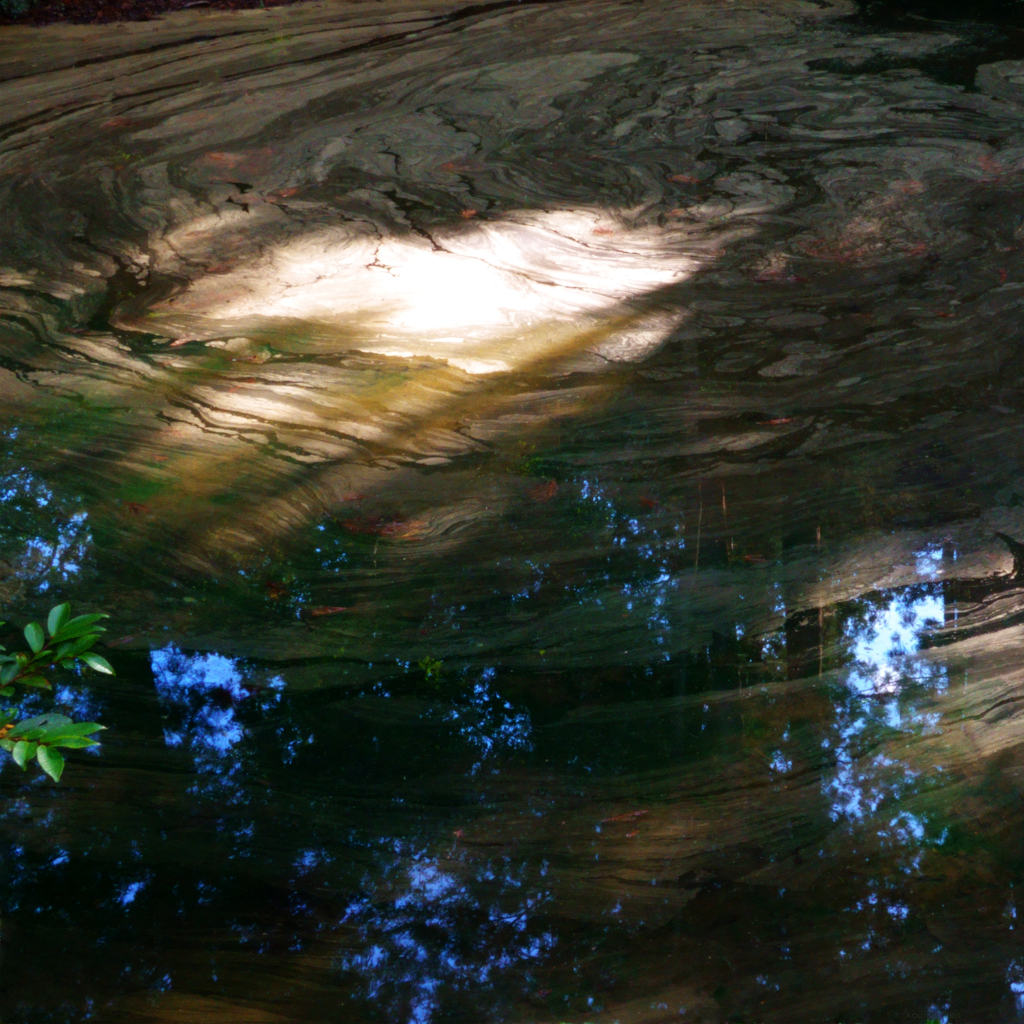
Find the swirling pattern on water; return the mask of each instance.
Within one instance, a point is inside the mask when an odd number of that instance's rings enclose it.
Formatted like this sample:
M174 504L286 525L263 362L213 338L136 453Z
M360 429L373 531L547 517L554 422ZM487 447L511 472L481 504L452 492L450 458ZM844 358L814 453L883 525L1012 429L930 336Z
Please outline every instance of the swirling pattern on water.
M0 41L0 383L4 405L0 588L14 615L36 613L57 593L115 613L120 679L85 693L67 679L58 700L112 724L101 756L76 758L60 790L28 782L2 805L9 919L26 941L8 958L5 1015L27 1020L656 1020L995 1019L1024 1013L1024 958L1016 928L1021 855L1019 690L1024 522L1018 336L1024 293L1024 92L1005 40L985 57L971 27L868 31L842 2L405 4L389 3L196 13L122 28L7 29ZM977 88L941 75L976 57Z

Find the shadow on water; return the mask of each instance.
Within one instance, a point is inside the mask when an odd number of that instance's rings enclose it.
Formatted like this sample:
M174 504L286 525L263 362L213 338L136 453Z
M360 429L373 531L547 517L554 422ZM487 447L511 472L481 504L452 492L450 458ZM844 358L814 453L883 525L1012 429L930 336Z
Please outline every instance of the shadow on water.
M879 27L920 28L920 21L957 24L970 23L978 24L993 23L1013 28L1020 26L1024 7L1019 0L982 0L976 3L966 4L959 0L911 0L895 3L890 0L858 0L858 15L865 23Z
M1024 526L1020 433L1021 131L1011 69L990 70L999 95L974 88L976 66L1019 56L1010 32L903 21L851 31L853 10L789 2L771 7L572 4L425 10L300 7L245 16L188 14L117 40L78 28L71 68L62 26L7 45L0 201L10 227L0 266L5 433L0 478L0 587L15 619L62 597L115 613L114 682L60 681L57 705L110 725L100 754L74 758L59 788L4 766L4 1018L31 1021L544 1021L1017 1019L1024 1011L1016 887L1021 884L1020 547Z

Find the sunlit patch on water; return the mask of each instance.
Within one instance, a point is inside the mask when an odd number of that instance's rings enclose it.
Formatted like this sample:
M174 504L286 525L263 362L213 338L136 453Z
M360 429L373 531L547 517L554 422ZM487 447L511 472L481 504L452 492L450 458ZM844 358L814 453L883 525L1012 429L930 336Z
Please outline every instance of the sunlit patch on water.
M597 209L543 213L511 210L462 227L395 237L366 234L365 225L355 224L348 236L338 229L285 242L278 252L232 274L202 278L167 312L159 311L154 326L168 315L202 333L223 334L222 320L236 330L290 318L324 325L335 324L340 338L347 323L364 323L365 336L353 343L361 350L403 358L432 356L475 375L528 367L530 363L578 354L565 324L578 324L584 346L606 360L635 361L653 354L685 314L638 317L636 325L602 328L602 320L628 319L615 304L685 280L703 265L691 234L653 225L629 225L627 215Z

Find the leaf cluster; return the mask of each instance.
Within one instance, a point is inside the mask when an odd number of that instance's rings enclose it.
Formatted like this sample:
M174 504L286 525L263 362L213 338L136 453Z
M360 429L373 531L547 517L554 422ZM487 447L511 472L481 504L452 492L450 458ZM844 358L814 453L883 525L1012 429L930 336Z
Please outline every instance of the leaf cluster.
M57 748L72 749L99 745L90 735L106 728L100 724L93 722L76 723L66 716L56 713L45 714L13 724L10 720L17 716L12 711L0 712L0 719L7 718L0 731L9 729L0 740L0 747L12 754L12 758L19 767L25 770L29 761L35 758L43 770L55 781L59 781L64 767L64 757Z
M112 675L113 670L108 661L91 649L106 630L98 623L109 616L101 614L87 614L72 618L70 604L64 603L51 608L45 628L38 622L30 622L23 630L29 648L28 652L9 653L0 645L0 696L11 697L19 687L51 690L51 684L42 672L52 668L70 668L80 663L99 672ZM0 748L10 752L15 763L24 770L33 758L54 781L59 781L64 767L64 758L57 748L71 749L98 745L91 735L106 728L95 722L75 723L64 715L51 713L16 722L17 709L0 710Z
M418 662L418 666L424 673L426 682L435 685L441 683L443 664L441 660L435 659L428 655Z

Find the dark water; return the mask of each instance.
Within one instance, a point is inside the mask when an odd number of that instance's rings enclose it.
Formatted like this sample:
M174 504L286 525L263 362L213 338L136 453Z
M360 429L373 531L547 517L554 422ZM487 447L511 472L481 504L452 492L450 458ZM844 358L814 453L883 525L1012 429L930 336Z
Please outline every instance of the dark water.
M0 582L6 619L19 624L61 599L112 615L108 649L117 678L59 679L57 705L110 727L96 756L75 752L59 786L5 762L0 777L3 872L0 1018L6 1022L316 1022L1005 1021L1024 1017L1024 952L1017 909L1024 878L1024 479L1024 62L1014 6L881 8L805 3L566 2L472 7L325 4L231 14L195 10L150 24L5 29L0 39Z

